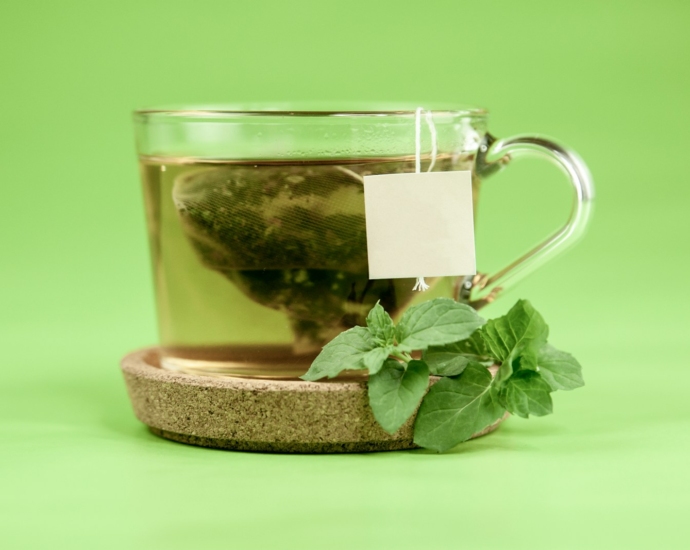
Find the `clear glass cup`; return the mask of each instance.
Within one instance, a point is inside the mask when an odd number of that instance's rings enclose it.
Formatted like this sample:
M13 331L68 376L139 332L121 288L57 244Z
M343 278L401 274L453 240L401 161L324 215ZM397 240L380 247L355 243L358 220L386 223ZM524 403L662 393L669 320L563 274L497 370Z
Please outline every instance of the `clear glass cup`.
M477 108L322 111L205 108L138 110L134 116L154 272L162 367L190 373L288 379L303 375L324 344L344 329L363 324L367 311L379 300L395 319L414 302L444 295L479 307L493 300L505 288L578 239L587 224L593 199L593 184L586 167L576 154L555 142L535 135L496 140L487 131L487 111ZM430 291L414 293L415 279L368 280L362 179L364 175L424 171L471 170L475 212L482 179L506 165L510 158L535 153L553 161L566 171L574 189L574 208L563 228L498 273L429 279Z

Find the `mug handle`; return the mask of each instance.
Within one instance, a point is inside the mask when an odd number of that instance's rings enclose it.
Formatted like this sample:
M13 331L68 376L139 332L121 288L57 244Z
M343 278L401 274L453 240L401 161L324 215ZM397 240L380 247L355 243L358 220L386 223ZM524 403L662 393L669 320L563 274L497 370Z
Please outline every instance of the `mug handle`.
M502 269L490 275L479 273L473 276L464 277L457 297L477 309L492 302L502 290L515 283L574 244L582 237L591 218L594 196L594 183L587 167L575 152L552 140L536 135L524 135L498 140L487 133L477 153L476 169L478 176L484 177L501 169L513 158L525 156L535 156L547 159L563 169L568 177L574 192L574 203L569 219L563 227L544 241Z

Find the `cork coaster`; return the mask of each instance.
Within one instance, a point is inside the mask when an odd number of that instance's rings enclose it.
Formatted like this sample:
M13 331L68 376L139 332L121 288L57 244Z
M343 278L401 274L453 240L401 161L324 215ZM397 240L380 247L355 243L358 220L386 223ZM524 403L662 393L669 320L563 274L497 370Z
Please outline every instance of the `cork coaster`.
M126 355L121 364L127 388L136 416L155 434L168 439L199 446L246 451L296 453L325 453L387 451L418 448L412 441L414 416L394 434L388 434L377 424L369 407L365 382L314 382L202 376L169 371L161 368L157 348L149 348ZM497 429L500 420L472 437L478 437Z

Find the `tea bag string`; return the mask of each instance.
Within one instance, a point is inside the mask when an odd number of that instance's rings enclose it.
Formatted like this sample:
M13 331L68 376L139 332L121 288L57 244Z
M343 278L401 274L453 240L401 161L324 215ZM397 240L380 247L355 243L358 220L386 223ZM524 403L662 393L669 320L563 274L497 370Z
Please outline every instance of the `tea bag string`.
M426 172L431 172L435 164L437 155L437 138L435 126L433 121L432 112L419 107L415 112L415 173L421 173L421 120L422 112L425 112L425 120L429 129L432 147L430 164ZM422 292L428 290L429 286L425 281L425 277L418 277L412 291L418 291Z

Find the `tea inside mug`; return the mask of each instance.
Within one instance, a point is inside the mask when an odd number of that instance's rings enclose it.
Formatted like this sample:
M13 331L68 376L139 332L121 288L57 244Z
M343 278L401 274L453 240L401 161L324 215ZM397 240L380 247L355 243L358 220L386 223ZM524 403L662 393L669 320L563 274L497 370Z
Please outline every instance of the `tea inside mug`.
M394 318L415 298L414 279L369 280L362 177L366 175L415 172L415 158L345 159L292 162L278 161L199 161L143 158L142 165L150 215L154 254L167 254L169 268L156 270L159 305L174 307L175 293L194 292L198 294L195 307L216 308L211 290L198 281L187 280L184 288L170 288L181 277L194 277L195 266L185 265L194 262L222 276L226 285L232 285L254 304L283 314L292 334L292 343L278 349L244 340L237 330L228 333L229 346L215 346L210 354L220 361L237 361L233 355L264 357L268 353L277 362L293 363L296 357L302 357L307 365L323 345L345 329L365 324L366 315L378 300ZM433 171L472 169L474 156L456 157L438 155ZM241 301L235 307L212 312L216 320L221 314L229 320L243 316ZM189 341L178 327L170 327L173 338L168 345ZM178 347L173 355L180 356L191 351L189 346ZM171 277L165 269L179 271L179 277ZM391 223L410 223L410 220L391 219ZM184 254L181 246L193 249L193 254ZM181 231L184 240L172 242ZM473 180L476 201L477 181ZM431 279L432 288L438 280Z
M411 299L412 292L397 280L369 281L362 176L367 174L405 172L405 164L372 163L351 165L325 164L281 165L259 164L245 166L233 164L190 170L175 178L172 196L186 234L204 265L221 273L256 303L286 313L294 332L296 351L317 350L341 331L364 322L367 313L378 300L393 315Z

